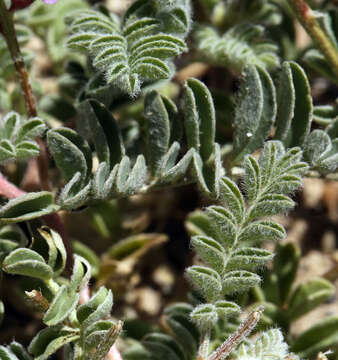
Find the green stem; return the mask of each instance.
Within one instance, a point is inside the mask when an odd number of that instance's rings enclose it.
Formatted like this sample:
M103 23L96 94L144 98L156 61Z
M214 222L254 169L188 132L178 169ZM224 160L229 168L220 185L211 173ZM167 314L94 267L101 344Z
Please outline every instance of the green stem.
M314 42L322 52L326 58L329 64L331 64L333 72L335 73L338 79L338 49L327 36L321 27L315 16L313 12L305 0L288 0L288 2L294 11L299 21L305 29Z
M2 32L4 36L5 40L13 61L17 73L21 83L21 87L23 91L26 106L29 117L33 117L37 116L37 112L36 103L33 93L32 88L29 81L29 77L17 39L13 19L13 14L6 7L4 0L0 0L0 23Z
M209 352L210 339L211 335L211 330L212 329L208 328L204 330L201 335L201 340L199 348L197 360L206 360L208 356Z

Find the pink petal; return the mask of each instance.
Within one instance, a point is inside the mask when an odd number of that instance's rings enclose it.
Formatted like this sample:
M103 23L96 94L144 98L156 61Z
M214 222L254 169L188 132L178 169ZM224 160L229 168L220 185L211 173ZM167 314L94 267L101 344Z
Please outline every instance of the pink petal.
M49 4L53 4L57 2L59 0L42 0L45 2L43 3Z

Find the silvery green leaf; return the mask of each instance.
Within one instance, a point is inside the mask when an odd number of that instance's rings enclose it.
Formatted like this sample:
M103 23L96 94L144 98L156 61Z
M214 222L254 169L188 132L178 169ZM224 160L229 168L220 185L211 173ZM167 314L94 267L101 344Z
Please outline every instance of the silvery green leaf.
M168 151L169 147L170 133L170 125L169 116L161 95L155 91L151 91L146 95L144 109L144 115L146 119L147 127L147 145L149 164L150 172L152 176L158 175L164 157Z
M278 101L278 118L275 138L282 141L286 147L302 146L310 130L313 109L310 85L303 69L296 62L285 62L283 65L281 74L280 85L278 89L279 94Z
M7 348L9 348L11 352L15 355L18 360L32 360L32 358L28 353L24 347L19 343L15 341L12 341Z
M256 24L240 23L232 26L224 33L220 34L214 27L208 26L198 26L195 32L195 39L198 49L205 60L215 65L224 66L236 72L242 72L245 65L257 65L263 68L273 68L279 65L279 59L277 55L277 46L271 42L262 38L265 31L264 27ZM233 19L226 20L233 24ZM238 9L234 12L237 16ZM211 3L214 5L215 1Z
M70 342L74 342L79 339L79 335L77 333L74 329L59 325L49 327L42 330L34 337L29 346L29 352L34 355L34 360L46 360L54 353L63 346Z
M104 184L101 195L103 198L109 198L112 192L113 193L114 191L113 186L116 180L117 175L119 167L119 163L118 165L117 163L108 175L107 179Z
M74 261L73 272L70 281L69 288L70 288L72 292L80 292L88 283L90 279L91 275L91 268L88 262L82 257L78 255L74 255Z
M170 78L172 74L171 58L180 54L186 50L185 42L178 36L166 32L172 27L165 28L163 18L167 22L172 16L165 12L163 7L159 7L152 3L147 3L150 8L146 13L135 12L132 17L128 11L121 22L114 16L108 12L103 13L93 10L84 10L71 14L68 18L68 23L72 34L68 39L67 45L74 49L86 52L92 57L93 65L99 70L104 72L106 80L131 96L136 96L140 92L143 81L148 81L152 82Z
M207 161L214 151L215 131L216 122L215 115L215 111L211 95L207 87L199 80L191 78L187 81L185 85L184 102L185 124L188 144L189 148L193 147L198 151L203 161Z
M291 124L294 117L295 106L296 100L296 94L295 87L293 81L293 75L291 66L291 62L284 62L280 74L279 83L277 89L277 97L278 105L277 112L276 129L275 138L283 141L287 141L288 136L291 136L290 133Z
M86 184L91 173L92 165L92 155L88 143L74 131L68 128L59 128L48 131L47 136L47 140L50 151L55 161L57 166L62 173L67 183L73 179L76 173L80 173L81 177L78 182L75 189L73 191L79 190Z
M268 194L263 196L258 200L260 201L251 207L250 211L250 215L249 219L252 220L261 217L274 215L287 212L293 208L296 203L287 196L280 194Z
M6 204L0 207L0 223L13 223L25 221L43 216L57 211L60 208L54 204L54 200L52 194L48 192L43 191L41 192L33 193L29 193L19 197L11 200Z
M236 161L240 161L245 155L250 154L262 146L269 135L276 116L276 92L272 81L268 73L261 68L253 66L248 66L245 71L245 77L241 87L240 93L238 97L238 103L236 109L234 122L235 126L234 141L234 152Z
M202 293L206 300L210 301L214 300L218 298L222 289L221 277L216 271L204 266L191 266L186 270L186 274L189 280L196 289L197 290Z
M86 329L87 327L100 319L107 317L110 313L113 303L113 296L111 290L108 290L102 286L92 298L86 303L79 306L77 310L77 317L81 325L81 329Z
M239 239L239 243L254 244L259 244L265 241L271 240L275 241L282 240L286 237L286 232L283 226L275 222L267 220L259 220L250 223L244 227L240 234Z
M337 83L337 77L332 68L328 63L325 57L321 52L316 49L309 49L305 54L303 58L306 64L319 73L332 81Z
M74 176L66 185L62 190L60 194L58 199L58 203L62 209L70 210L75 209L80 207L90 198L91 186L91 182L89 182L83 186L83 188L77 190L79 184L81 180L81 175L78 171Z
M191 238L191 242L195 250L205 263L215 270L219 273L222 274L225 268L226 254L225 250L217 241L210 237L204 236L195 236Z
M5 139L0 141L0 161L4 161L9 160L15 158L16 153L16 149L15 147L9 140Z
M25 140L30 140L42 135L46 128L45 122L41 119L36 117L34 118L28 119L28 120L24 122L18 130L16 136L15 143L18 144Z
M172 168L175 166L177 158L179 154L180 150L180 144L176 141L172 143L172 144L163 158L163 160L161 164L160 172L161 176L162 176ZM193 151L194 150L192 150L187 151L191 153L191 156ZM187 163L190 164L190 161Z
M139 155L137 158L135 163L132 169L129 174L128 179L125 184L124 186L124 190L122 192L126 195L131 195L136 193L136 191L140 189L144 184L146 180L147 176L147 169L145 159L143 155Z
M278 329L271 329L264 332L256 339L254 343L245 344L244 342L239 348L236 359L253 359L261 360L265 359L270 356L274 358L281 359L286 358L289 354L288 349L288 345L284 339L282 332Z
M223 277L222 281L223 293L228 294L239 293L247 291L252 287L260 283L261 279L258 275L251 272L246 271L242 270L243 271L231 271L226 273Z
M194 153L194 149L190 149L175 166L174 160L175 161L179 151L179 144L175 142L169 150L163 161L163 171L160 178L160 183L174 183L178 181L183 178L186 174L191 163Z
M317 129L317 130L312 131L307 138L304 148L304 155L307 160L312 164L316 164L322 155L324 153L329 150L331 144L331 140L329 136L325 131Z
M199 188L206 196L210 196L211 194L211 189L209 189L205 179L203 170L205 169L202 159L199 153L195 151L193 153L191 167L192 174Z
M181 118L179 117L179 113L176 104L169 98L167 96L161 95L162 100L168 114L170 123L170 137L169 144L173 144L174 142L178 142L178 143L182 140L183 134L183 128Z
M276 251L276 255L273 262L273 274L277 275L278 284L278 289L273 296L275 298L277 291L279 295L278 303L284 304L289 297L290 292L293 285L296 277L300 259L301 255L300 251L296 245L292 243L288 243L284 244L278 244ZM263 289L265 285L269 280L268 276L268 280L263 282Z
M186 356L193 356L196 352L198 348L199 341L200 335L198 330L195 325L191 321L189 315L192 309L187 313L176 311L176 313L169 312L169 314L165 312L166 315L165 320L166 325L170 328L175 335L178 342L180 343L186 354Z
M299 354L303 358L309 358L315 356L320 352L324 352L333 349L337 346L338 342L338 316L336 315L325 317L325 318L316 323L298 336L295 340L291 346L290 350L294 352Z
M231 209L232 213L236 218L237 223L241 223L244 215L245 205L243 196L235 182L233 182L229 177L223 177L220 183L220 187L222 198L225 202L227 207Z
M338 165L338 138L334 140L333 140L330 148L329 151L325 152L325 154L323 154L323 158L321 159L320 166L320 170L324 173L332 173L337 169Z
M295 319L305 314L318 306L322 303L326 301L335 294L335 287L328 281L322 278L316 278L309 281L298 286L293 292L290 297L289 302L287 313L288 318Z
M100 260L99 256L95 253L95 251L88 246L83 243L79 241L73 241L72 244L74 253L79 255L84 258L88 261L91 267L91 272L93 277L94 277L98 274L100 265Z
M9 226L5 226L0 229L0 263L2 263L2 261L5 257L7 255L11 252L19 247L23 247L27 245L27 241L25 237L22 232L15 229L8 225Z
M109 174L109 168L107 163L105 162L101 162L96 170L92 180L92 187L93 197L96 199L101 199L103 200L107 195L109 195L104 192L104 186L106 182L107 178Z
M49 326L51 326L59 324L66 319L69 315L75 308L79 300L80 294L67 287L66 285L62 285L58 290L53 300L43 318L44 323Z
M61 237L58 233L53 230L46 227L42 228L38 230L40 234L46 241L49 249L48 252L49 259L48 260L48 265L52 267L54 275L54 277L60 275L63 271L65 267L67 255L65 247L63 241Z
M0 135L0 139L10 139L14 138L20 126L21 121L20 116L18 113L14 112L9 112L4 118L2 127Z
M180 345L171 337L167 335L160 333L151 333L153 334L146 335L142 342L145 348L151 352L154 357L158 360L162 359L175 360L185 360L184 352Z
M124 156L121 161L118 168L117 172L116 181L116 189L118 193L123 194L125 190L127 181L130 173L130 159L128 156Z
M99 346L100 342L102 339L106 334L106 332L110 330L114 325L114 323L110 320L101 320L92 324L86 333L86 335L83 340L83 346L85 351L88 352L93 349Z
M35 157L39 155L40 149L36 142L32 141L22 141L16 145L16 157L24 159L27 158L31 157Z
M6 347L1 345L0 348L0 359L3 360L18 360L18 358L12 353L10 349Z
M338 138L332 141L327 133L322 130L313 130L308 137L304 147L304 156L310 163L314 168L325 174L327 173L334 172L338 165Z
M89 140L90 139L93 141L99 161L100 162L104 162L108 165L110 170L114 167L114 165L120 162L125 152L119 127L110 111L102 104L95 100L87 100L80 104L80 114L82 114L83 119L83 123L80 124L80 133Z
M44 121L38 118L34 118L26 120L22 119L19 114L10 111L4 118L0 130L0 161L4 161L18 159L23 159L36 156L38 155L40 150L38 144L33 140L38 136L39 136L45 131L46 127Z
M128 360L136 360L140 359L147 360L152 360L153 358L152 354L141 345L142 344L137 343L127 348L123 353L123 359Z
M185 226L190 236L201 235L216 238L214 229L205 211L204 211L197 210L189 214L188 218L185 223Z
M169 316L180 315L189 316L194 307L190 304L183 302L176 302L164 309L164 314Z
M328 134L332 140L338 138L338 114L336 118L333 122L326 128L327 135Z
M215 325L218 320L218 313L215 305L213 304L201 304L194 308L190 315L192 321L202 330L206 328L210 328L214 325Z
M206 209L207 216L210 220L210 225L215 234L215 238L226 248L235 246L237 239L236 235L237 231L237 223L236 219L232 213L232 212L225 208L220 206L211 206Z
M219 300L214 303L215 308L218 315L219 319L225 320L230 316L232 316L240 313L241 309L236 303L228 301L223 300Z
M244 163L245 174L244 177L244 185L250 202L257 198L258 195L261 189L261 174L259 165L257 161L253 156L249 155L245 158Z
M96 323L91 326L92 330L90 334L93 340L98 339L100 334L100 341L98 345L88 353L85 354L85 359L92 360L105 360L106 356L117 339L121 333L123 324L120 320L116 325L110 320L110 328L103 331L98 329L100 327L109 327L109 321L102 321Z
M333 122L337 122L338 110L337 106L329 105L317 105L313 107L313 121L319 125L324 126L330 126Z
M258 268L263 267L268 261L272 260L273 254L269 251L264 249L245 247L240 248L231 253L231 257L227 265L227 270L243 270L254 271Z
M43 257L36 252L30 249L24 248L20 248L11 252L5 259L2 264L2 267L4 271L10 274L29 276L46 280L53 278L53 271L51 267L47 265Z
M224 170L222 164L221 150L219 144L214 143L214 151L210 158L208 162L203 165L203 176L206 183L210 192L209 196L215 198L215 199L219 198L220 194L220 184L221 178L224 173Z
M258 162L260 167L262 189L261 194L274 193L281 193L288 194L293 191L302 184L301 177L308 169L308 165L301 161L302 153L299 148L292 148L285 152L284 146L278 141L268 141L265 145Z

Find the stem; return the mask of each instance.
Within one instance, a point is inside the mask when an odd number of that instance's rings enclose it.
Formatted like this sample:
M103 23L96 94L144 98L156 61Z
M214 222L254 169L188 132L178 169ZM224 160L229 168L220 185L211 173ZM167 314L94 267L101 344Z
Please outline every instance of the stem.
M37 117L37 107L36 102L29 79L28 73L26 68L16 35L13 19L13 14L7 10L4 0L0 0L0 28L3 34L17 73L25 101L28 117ZM63 240L67 253L67 258L66 271L70 275L73 264L73 254L70 242L65 232L63 224L59 215L56 213L45 217L44 218L48 225L59 233ZM40 154L37 160L39 175L40 185L43 190L52 191L48 176L49 159L47 149L43 141L39 138L37 139L40 149ZM15 198L24 194L24 192L6 181L0 173L0 195L6 196L8 198Z
M236 347L245 337L249 335L256 325L260 319L264 309L261 305L257 309L250 313L248 317L244 321L236 331L234 334L233 334L218 348L206 359L208 360L222 360L226 358Z
M18 188L7 180L0 172L0 195L4 197L9 199L13 199L23 195L25 194L25 192Z
M307 32L314 42L322 52L331 66L338 79L338 50L332 42L327 36L321 27L314 14L309 6L305 0L288 0L289 5L291 6L295 13L299 21Z
M4 0L0 0L0 12L1 26L4 37L6 42L18 76L20 80L22 90L24 94L25 102L29 118L37 116L37 112L36 103L30 83L28 74L20 49L16 35L13 19L13 14L7 10Z
M201 335L201 342L199 348L197 360L203 360L207 359L209 352L209 348L210 342L211 330L209 326L208 328L203 331Z

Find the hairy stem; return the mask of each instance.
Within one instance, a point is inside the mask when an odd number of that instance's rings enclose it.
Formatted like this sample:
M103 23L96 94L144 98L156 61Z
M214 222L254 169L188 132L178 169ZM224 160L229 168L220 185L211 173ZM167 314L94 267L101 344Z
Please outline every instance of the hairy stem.
M16 198L25 194L25 192L17 187L11 183L0 173L0 195L8 199L12 199Z
M27 111L28 117L37 117L37 107L36 102L30 82L29 77L19 45L17 38L13 20L13 13L7 10L4 0L0 0L0 23L2 32L15 67L20 83L24 98ZM42 189L45 190L50 191L51 189L48 178L48 173L46 169L48 169L48 154L45 145L41 139L37 139L41 150L38 159L38 164L40 183Z
M18 76L25 101L28 117L33 117L37 116L37 107L36 102L30 82L29 77L18 42L13 20L13 15L6 7L4 0L0 0L0 28L4 37ZM43 217L45 218L46 224L58 232L62 238L67 252L67 261L66 270L70 275L73 264L73 254L71 245L65 232L63 224L59 215L57 213ZM43 141L39 138L37 139L40 149L40 154L37 159L37 162L39 174L40 185L43 190L52 191L48 176L48 171L49 161L47 149ZM23 195L26 193L11 184L0 174L0 194L10 199Z
M33 117L37 116L37 112L36 103L33 93L28 74L18 42L16 35L13 19L13 13L7 10L4 0L0 0L0 17L2 32L4 37L12 59L18 76L20 80L21 86L24 96L26 106L29 117Z
M209 352L210 338L211 334L211 330L212 329L208 328L204 330L201 335L201 340L198 352L198 355L197 360L203 360L207 359Z
M314 42L322 52L331 66L338 79L338 50L322 29L313 12L305 0L288 0L288 2L294 11L299 21L305 29Z
M208 360L224 360L239 344L246 336L248 336L257 324L264 310L262 306L259 306L258 308L249 314L249 315L239 327L234 334L233 334L218 348L206 359Z

